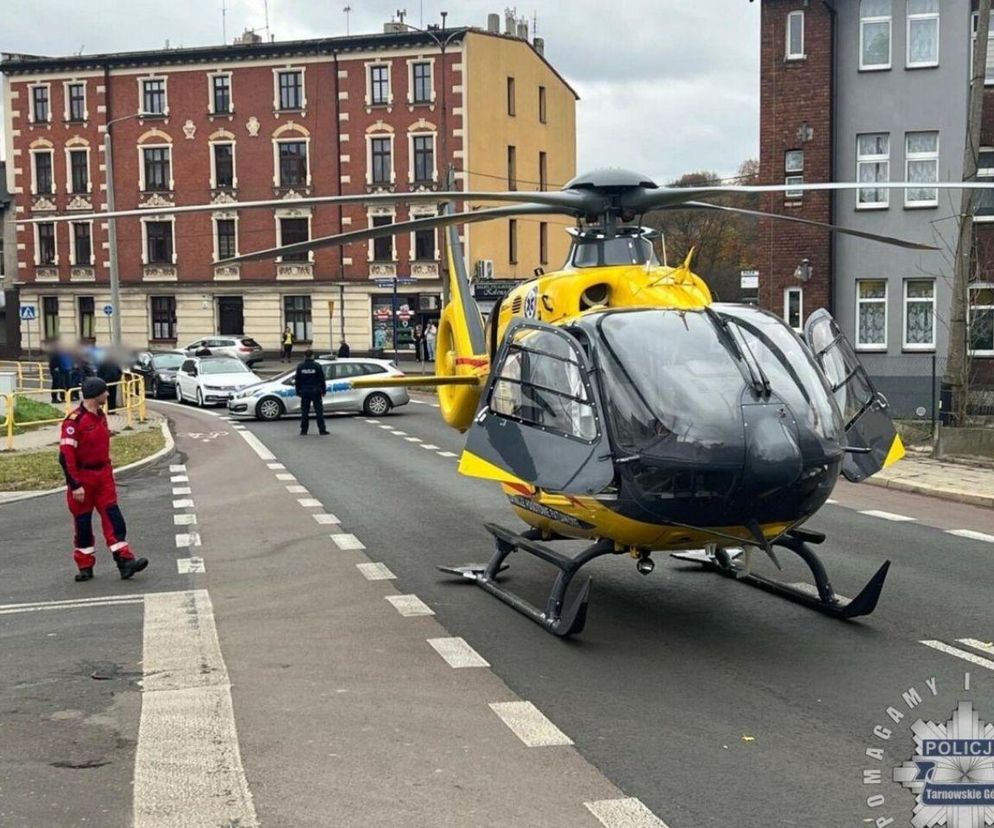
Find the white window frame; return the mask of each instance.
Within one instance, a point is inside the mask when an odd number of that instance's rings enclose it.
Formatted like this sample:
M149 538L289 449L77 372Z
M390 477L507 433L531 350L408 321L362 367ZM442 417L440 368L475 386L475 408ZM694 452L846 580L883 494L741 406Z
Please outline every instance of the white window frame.
M891 14L887 16L862 17L862 2L860 2L859 35L859 71L877 71L891 69L893 60L893 8L891 8ZM867 24L884 23L888 23L888 58L886 64L864 64L864 29Z
M74 143L67 144L65 148L66 180L66 193L70 195L81 195L72 192L72 179L71 152L76 151L86 151L87 179L87 188L84 194L92 194L93 190L93 179L91 159L91 147L82 139L75 139Z
M396 153L395 134L392 129L379 128L366 133L366 171L365 178L367 186L383 186L383 182L373 182L373 173L372 142L373 138L390 138L390 158L391 166L389 183L392 185L396 184ZM411 177L413 177L413 158L409 157L409 162L411 169ZM409 139L409 156L412 143ZM436 175L437 173L437 159L436 161Z
M969 335L970 326L972 325L972 313L974 306L970 299L970 291L975 290L994 290L994 282L977 282L969 285L968 290L967 315L967 330ZM968 353L972 356L983 356L994 357L994 347L991 350L985 349L976 350L968 349ZM984 310L992 310L994 313L994 305L979 305L977 309Z
M887 279L875 278L857 279L855 283L855 322L854 341L856 350L870 352L887 352L889 318L889 309L888 305L889 293L889 284ZM883 327L884 337L882 343L865 343L861 341L859 336L860 326L859 321L861 307L866 304L883 304L884 310L884 323ZM884 286L884 294L883 298L865 299L860 297L860 285L864 282L882 282Z
M785 60L801 60L806 58L805 49L805 16L803 10L792 11L787 15L786 24ZM791 51L791 35L794 22L800 20L800 51L795 53Z
M804 181L803 175L789 175L785 177L785 184L788 188L792 185L803 185ZM784 192L784 199L799 199L803 198L804 192L803 190L794 190L786 189Z
M33 83L27 86L28 95L28 119L30 124L39 123L52 123L53 115L51 83L47 82ZM48 116L47 120L41 121L36 121L35 117L34 94L34 89L39 87L46 87L48 96Z
M308 223L308 240L313 239L313 215L311 210L306 210L306 215L300 215L301 209L276 209L274 216L277 247L283 246L281 219L295 219L306 218ZM315 256L313 248L308 251L307 262L313 264ZM285 261L281 255L276 258L277 263L282 263ZM288 264L302 264L302 262L288 262Z
M990 37L988 45L988 53L985 65L985 86L994 85L994 60L992 60L994 49L994 37ZM971 15L971 37L970 60L968 68L968 85L972 79L972 70L977 28L979 20L979 12L974 11ZM991 12L991 22L994 23L994 11ZM991 34L994 35L994 26L991 26Z
M397 223L396 209L392 206L382 206L367 208L367 227L371 229L374 227L373 221L374 217L390 216L392 225ZM367 243L367 262L374 263L374 245L375 239L369 239ZM397 248L397 236L395 233L391 238L392 253L390 262L396 263L398 259ZM436 251L438 240L436 236Z
M137 114L144 118L164 118L168 117L170 113L168 84L169 76L165 74L150 74L135 78L138 85L138 107ZM163 81L163 91L165 99L164 108L162 113L158 113L148 112L144 110L144 83L147 81L159 81Z
M906 351L935 351L936 320L936 288L935 279L923 278L908 278L903 281L902 333L902 349ZM908 343L908 310L911 303L918 304L930 304L932 311L932 341L928 343ZM909 284L913 282L931 282L932 290L931 299L927 300L919 297L909 298L908 293Z
M60 262L58 239L58 227L60 222L42 222L34 224L34 265L37 267L58 267ZM53 230L54 259L52 263L42 264L40 257L40 227L42 223L47 224L52 224Z
M940 12L912 13L910 7L911 0L906 0L907 19L906 30L906 68L924 68L937 67L939 63L939 52L941 44L940 37ZM936 33L936 52L934 60L918 62L913 62L911 58L911 44L912 40L911 29L913 21L922 21L934 20Z
M284 65L286 66L276 67L272 69L273 77L273 108L275 113L294 113L299 112L306 116L307 106L306 83L306 66ZM280 103L279 74L289 72L296 72L300 74L301 98L301 105L299 109L281 109Z
M938 130L918 130L905 133L905 181L910 181L909 170L911 162L935 161L935 184L939 179L939 168L940 136ZM931 152L911 153L908 149L910 137L918 134L935 134L935 150ZM938 189L934 189L934 198L921 201L909 201L909 193L911 188L905 189L904 204L905 208L934 207L938 206ZM917 187L914 189L929 189L926 187Z
M140 217L141 226L142 250L142 265L149 265L148 245L147 226L148 222L167 222L171 224L172 244L172 264L177 265L177 249L175 227L175 215L151 215ZM155 264L164 264L156 262Z
M31 195L39 195L38 187L37 170L35 157L39 154L46 153L50 155L51 162L52 189L51 193L42 194L54 197L57 191L56 175L54 165L54 147L48 146L42 146L29 149L31 172Z
M310 136L299 133L283 133L280 138L273 138L273 152L274 168L273 183L274 187L292 189L296 187L310 187L312 182L311 167L311 161ZM285 143L298 143L303 141L306 146L306 181L304 185L283 185L281 181L280 156L279 145Z
M96 261L95 252L95 246L93 230L93 220L85 221L73 221L69 222L69 253L71 266L94 266ZM75 225L84 224L89 225L90 246L91 244L89 262L79 262L76 260L75 239Z
M212 242L213 246L212 261L216 265L220 260L219 254L218 231L218 220L234 220L235 244L235 256L241 255L239 246L240 240L239 228L238 224L239 220L239 216L237 211L220 211L212 213Z
M785 151L784 158L784 168L786 174L802 174L804 171L804 149L793 149ZM789 158L792 153L798 153L800 157L800 165L790 163Z
M378 60L364 62L365 82L365 103L368 108L385 106L389 108L394 104L394 93L392 81L392 64L390 61ZM387 99L385 103L378 102L374 104L372 98L372 69L375 67L385 67L387 70ZM409 69L409 73L413 70Z
M231 138L224 137L210 140L208 145L210 158L210 185L211 189L217 189L216 162L214 147L218 145L230 145L232 153L232 182L231 187L236 190L238 186L237 167L237 154L236 141L233 137ZM309 162L309 147L308 149L308 164Z
M434 258L429 260L421 260L416 258L416 234L414 230L409 233L409 259L411 262L430 261L439 261L440 253L438 233L438 229L434 228L432 231L434 235ZM409 211L409 220L415 220L425 218L430 218L438 215L437 210L425 205L412 205ZM372 223L372 219L370 218L370 227Z
M172 144L168 143L153 143L152 142L137 145L139 161L139 184L141 193L146 191L144 149L169 149L169 168L170 172L169 191L171 192L175 190L175 172L174 161L172 153Z
M435 62L433 57L419 57L407 59L408 81L408 89L407 102L412 106L421 106L432 105L436 102L435 75ZM423 101L415 102L414 95L414 64L428 63L430 67L430 97L428 101Z
M73 121L72 123L85 123L89 121L88 102L88 94L87 83L85 79L74 79L63 82L64 92L64 118L66 122L70 122L71 113L70 106L70 86L83 86L83 122Z
M783 313L783 319L795 332L802 333L804 324L803 299L803 288L799 286L792 286L784 289L783 298L784 302ZM790 297L795 294L798 298L798 327L790 325Z
M431 180L434 184L438 182L438 135L436 131L420 130L408 133L408 159L409 163L408 172L408 180L413 187L415 183L415 172L414 139L417 137L428 137L432 138L432 152L433 166ZM391 163L393 167L393 158L391 158ZM419 185L424 182L418 182Z
M994 157L994 146L981 146L978 151L978 166L976 178L979 182L985 180L994 185L994 165L987 167L980 166L980 160L983 154L987 154ZM973 217L974 223L989 223L994 222L994 213L987 215L981 215L975 213Z
M856 184L862 184L859 173L861 164L865 163L870 164L887 163L887 177L886 182L872 182L876 183L886 183L890 181L890 161L891 137L889 133L875 133L861 133L856 135ZM860 156L859 151L859 138L871 135L887 135L887 155L870 155ZM882 189L883 201L877 202L860 202L862 189L878 189L875 187L862 187L856 190L856 210L889 209L889 189Z
M235 106L233 92L233 73L230 71L217 70L207 73L208 101L208 111L210 115L216 115L220 117L226 117L235 115ZM224 113L219 113L215 112L214 103L214 78L224 76L228 77L229 95L229 111Z

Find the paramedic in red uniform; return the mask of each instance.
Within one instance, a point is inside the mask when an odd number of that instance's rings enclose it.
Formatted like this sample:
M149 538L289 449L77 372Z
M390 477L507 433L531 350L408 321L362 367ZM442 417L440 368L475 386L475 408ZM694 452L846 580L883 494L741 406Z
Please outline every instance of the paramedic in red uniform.
M60 444L60 462L66 478L68 506L74 520L74 559L79 571L74 580L85 581L92 579L95 561L92 513L94 507L99 513L106 542L124 580L147 567L149 561L134 556L126 540L126 525L117 501L116 489L110 459L110 434L106 416L101 408L108 398L107 383L96 377L88 377L82 384L83 403L63 421Z

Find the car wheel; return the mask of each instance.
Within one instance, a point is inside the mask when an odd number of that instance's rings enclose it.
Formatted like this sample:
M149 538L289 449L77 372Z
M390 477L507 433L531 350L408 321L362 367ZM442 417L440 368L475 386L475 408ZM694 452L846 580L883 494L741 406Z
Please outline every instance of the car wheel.
M158 383L159 382L153 381L151 386L151 390L150 394L153 399L159 399L160 395L160 391Z
M391 407L391 403L388 397L384 394L380 392L375 392L366 398L363 405L363 412L368 416L381 416L387 414Z
M196 402L199 407L204 407L205 403L202 389L198 387L196 394Z
M185 399L183 395L181 385L177 382L174 390L176 399L180 404L185 403Z
M256 417L261 420L266 420L270 421L279 419L286 412L283 404L277 397L265 397L256 405Z

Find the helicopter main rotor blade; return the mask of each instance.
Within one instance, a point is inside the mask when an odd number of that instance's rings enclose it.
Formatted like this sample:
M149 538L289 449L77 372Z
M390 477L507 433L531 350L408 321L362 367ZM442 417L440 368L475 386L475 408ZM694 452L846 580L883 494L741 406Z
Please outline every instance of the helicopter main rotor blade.
M813 220L792 216L702 202L689 201L674 207L662 208L656 210L666 210L699 209L720 211L787 221L823 228L830 231L876 241L904 248L925 251L933 251L941 249L931 245L888 236L880 235Z
M564 210L544 204L524 204L516 206L509 206L433 216L317 238L282 246L261 250L220 261L219 265L271 259L276 257L308 252L317 248L342 245L397 235L401 233L443 227L456 224L473 223L521 215L572 214Z

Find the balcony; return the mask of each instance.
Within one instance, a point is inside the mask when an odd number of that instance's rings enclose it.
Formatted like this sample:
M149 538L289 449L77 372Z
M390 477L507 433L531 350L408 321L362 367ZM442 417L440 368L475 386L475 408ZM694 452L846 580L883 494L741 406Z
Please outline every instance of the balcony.
M177 281L177 266L169 264L146 264L143 268L143 281L156 282L173 282Z
M313 280L313 264L305 262L294 262L292 263L278 263L276 275L277 280Z

